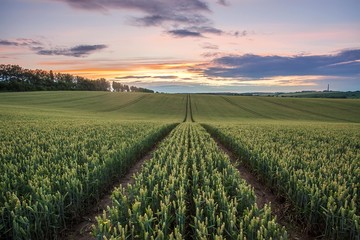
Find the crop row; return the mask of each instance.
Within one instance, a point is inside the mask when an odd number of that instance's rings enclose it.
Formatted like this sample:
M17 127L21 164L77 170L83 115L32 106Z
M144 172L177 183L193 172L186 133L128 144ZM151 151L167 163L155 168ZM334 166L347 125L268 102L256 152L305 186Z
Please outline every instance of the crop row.
M93 232L97 239L272 239L287 239L287 232L277 224L269 206L259 209L256 204L253 190L240 176L238 172L231 164L228 158L217 146L213 139L200 125L192 123L182 123L166 138L154 153L152 159L145 163L141 172L136 175L134 184L116 189L112 195L113 206L97 218L97 223Z
M152 145L170 131L175 125L145 124L106 122L72 122L60 121L54 122L37 121L30 123L18 122L11 125L0 127L0 190L0 238L9 239L53 239L58 237L61 230L85 211L87 207L97 201L102 193L102 189L112 181L115 176L124 174L134 161L150 149Z
M302 219L312 231L327 238L346 239L360 239L360 209L360 133L357 125L349 125L331 124L319 125L303 124L299 126L293 125L253 125L249 124L221 125L204 125L208 131L226 145L242 159L257 173L273 187L286 196L294 206L300 219Z

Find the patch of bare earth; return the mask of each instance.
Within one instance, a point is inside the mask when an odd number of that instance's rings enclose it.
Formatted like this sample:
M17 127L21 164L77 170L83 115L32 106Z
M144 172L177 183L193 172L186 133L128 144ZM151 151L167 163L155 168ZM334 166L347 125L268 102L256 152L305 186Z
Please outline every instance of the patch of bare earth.
M231 161L237 168L241 176L247 183L253 187L256 197L256 202L259 208L263 208L265 204L271 203L271 207L272 213L277 217L277 221L280 225L284 226L288 234L289 239L298 240L305 240L316 239L316 238L308 234L306 230L300 223L293 219L291 211L293 211L291 208L291 204L287 202L285 198L281 196L276 195L273 190L266 186L263 180L259 179L245 164L239 163L238 158L230 151L216 139L214 138L219 148L228 155Z
M93 208L89 210L88 214L82 217L82 221L70 228L67 233L65 239L70 240L91 240L96 238L91 234L92 230L92 225L97 223L95 217L101 215L106 208L112 206L111 194L115 188L121 185L126 188L128 184L134 183L133 175L141 170L141 168L145 161L151 159L153 153L156 147L154 147L150 152L134 164L129 170L127 174L115 181L100 201Z

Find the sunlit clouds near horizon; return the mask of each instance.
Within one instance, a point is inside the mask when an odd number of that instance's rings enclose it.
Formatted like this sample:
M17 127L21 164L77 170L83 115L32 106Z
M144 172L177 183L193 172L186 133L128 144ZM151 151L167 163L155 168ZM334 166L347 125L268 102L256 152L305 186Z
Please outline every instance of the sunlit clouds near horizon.
M100 78L148 88L163 92L242 92L324 90L329 83L332 90L360 90L360 17L358 13L360 2L356 0L321 0L317 1L303 0L289 1L281 0L135 0L2 0L0 14L0 64L16 64L25 68L50 70L82 76L94 79Z

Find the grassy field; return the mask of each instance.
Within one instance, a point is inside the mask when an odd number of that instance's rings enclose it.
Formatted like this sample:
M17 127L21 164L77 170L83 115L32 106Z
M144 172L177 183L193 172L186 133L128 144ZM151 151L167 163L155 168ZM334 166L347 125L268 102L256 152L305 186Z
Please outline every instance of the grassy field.
M62 118L75 119L124 120L169 121L181 122L185 114L186 94L162 94L128 93L88 92L27 92L25 93L0 93L0 118L21 118L34 119L38 118L57 119ZM360 123L360 101L356 99L307 99L260 97L205 95L191 94L191 100L193 116L197 122L216 122L276 121L302 121Z
M194 117L197 122L236 122L269 121L294 121L339 122L349 122L360 123L360 101L356 99L303 99L285 98L263 97L231 96L209 95L192 95L193 113Z
M183 236L212 239L233 236L255 240L259 236L279 236L286 239L286 231L277 226L269 208L257 209L250 200L248 210L231 210L238 199L255 194L251 190L240 193L249 186L239 176L229 177L227 172L235 171L229 164L225 156L216 157L219 150L200 124L229 149L260 178L266 178L271 186L291 204L299 220L309 224L304 227L318 236L337 239L356 239L360 237L359 221L360 155L360 99L327 99L258 97L191 94L165 94L86 92L28 92L24 93L0 93L0 167L1 171L0 186L3 192L0 204L0 238L21 239L40 239L55 238L75 219L100 197L102 188L108 185L116 175L124 174L139 156L143 154L178 124L177 128L171 132L172 140L159 146L149 166L164 168L161 177L156 177L160 172L140 173L133 190L133 198L129 199L126 208L113 209L108 220L104 215L94 230L100 240L103 236L136 235L179 239ZM152 203L137 198L146 192L145 182L150 175L157 179L174 179L168 182L161 180L153 184L163 186L167 190ZM164 217L155 220L147 225L145 218L158 211L169 211L175 214L181 212L184 222ZM176 164L181 168L187 180L175 179L177 175L169 170ZM264 213L269 223L261 222L245 218L232 219L236 216L251 215L254 219ZM138 219L133 221L117 215L121 210L126 217L128 208L136 212ZM162 208L167 192L172 196L174 208ZM179 192L172 192L173 183L183 186L184 199L177 199ZM193 213L204 200L213 211ZM222 181L213 182L212 175L227 179L225 185L209 190ZM203 188L195 189L194 172L199 174ZM119 217L122 225L116 231L110 223L115 224ZM241 188L236 196L227 188L236 189L236 184ZM204 160L216 163L204 166ZM118 190L114 196L123 199ZM136 209L142 200L144 208ZM225 209L229 209L229 215L223 216ZM223 226L219 223L222 219L228 222ZM52 174L50 169L56 169L57 174ZM209 226L210 218L216 224ZM176 209L181 206L189 209ZM145 231L146 226L152 226ZM193 222L194 216L198 221Z
M358 98L356 99L360 98L360 91L348 92L341 92L331 91L329 92L306 92L292 93L288 93L278 94L278 96L283 97L288 97L307 98Z
M182 120L185 112L185 105L186 95L172 95L158 94L136 93L130 93L126 94L122 93L96 92L66 92L37 92L15 93L0 93L0 118L31 119L81 119L104 120L135 120L158 121L178 121Z

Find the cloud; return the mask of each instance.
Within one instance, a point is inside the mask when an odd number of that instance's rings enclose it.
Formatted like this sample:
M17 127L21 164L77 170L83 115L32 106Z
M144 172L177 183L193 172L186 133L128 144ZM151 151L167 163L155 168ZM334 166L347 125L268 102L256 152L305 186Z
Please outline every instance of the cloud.
M135 25L142 26L147 26L145 27L152 26L158 26L162 24L167 21L171 21L172 19L165 16L157 15L150 15L152 16L147 16L140 18L134 18L133 24Z
M115 79L143 79L150 78L153 76L141 76L131 75L127 75L129 76L119 77L115 77Z
M228 6L229 5L227 1L225 0L218 0L217 3L224 6Z
M168 75L152 76L149 75L147 76L139 75L141 76L135 75L127 75L129 76L119 77L115 77L115 79L151 79L149 78L154 79L178 79L178 76L172 75Z
M180 29L168 30L167 33L174 36L175 37L204 37L204 35L202 35L208 33L213 34L220 35L224 32L221 30L213 27L205 26L200 26L198 27L192 27Z
M16 42L5 40L0 40L0 45L11 46L17 46L20 45Z
M184 29L178 29L176 30L171 30L166 33L168 33L176 37L202 37L204 36L200 33L195 31L192 31Z
M35 40L26 38L17 38L19 39L12 40L0 39L0 46L26 47L34 52L39 55L60 55L76 57L83 57L88 55L96 51L102 50L108 46L102 44L96 45L79 45L74 47L66 48L62 48L58 47L50 49L46 48L44 43L40 41Z
M90 10L104 12L116 9L121 10L133 10L144 13L145 17L133 18L137 21L146 25L156 25L168 21L180 23L191 23L208 21L209 20L200 14L206 12L211 12L206 2L199 0L123 0L116 1L112 0L56 0L58 1L66 3L72 7L77 9Z
M209 66L204 71L205 76L213 77L236 78L253 78L258 79L277 76L298 76L313 75L336 76L349 76L360 75L360 49L355 49L351 50L347 50L331 55L289 56L291 57L272 55L274 56L264 56L249 54L238 56L226 56L215 58Z
M170 75L166 75L164 76L155 76L152 78L166 79L178 79L178 76Z
M209 33L213 34L220 35L224 32L223 31L217 28L206 26L202 26L198 27L195 27L191 28L201 33Z
M212 13L209 7L205 0L55 0L58 1L63 2L76 9L89 10L93 11L106 12L116 9L125 11L134 10L145 15L138 17L132 17L131 24L138 26L143 26L147 27L152 26L158 26L164 28L165 32L175 37L201 37L203 33L218 34L222 34L222 30L213 27L213 23L206 14ZM226 6L228 5L226 0L218 0L217 3Z
M65 56L82 57L86 56L96 51L102 50L103 49L108 47L105 45L80 45L70 48L58 48L47 50L49 49L42 49L37 51L37 54L42 55L61 55Z
M71 7L79 9L89 10L104 11L104 10L108 11L112 9L130 9L143 11L143 12L152 14L161 12L165 9L176 11L196 11L200 10L209 11L208 5L204 1L198 0L135 0L116 0L118 1L110 0L56 0L69 4Z
M204 52L206 53L202 53L201 56L205 58L212 58L210 59L216 58L224 54L220 52Z
M42 45L42 43L38 41L30 39L24 38L17 38L19 39L12 40L8 40L0 39L0 45L7 46L22 46L37 47L41 45Z
M173 15L165 14L161 15L161 14L152 15L148 15L144 17L141 17L133 18L131 22L133 25L140 26L147 26L145 27L154 26L161 26L165 28L169 27L174 28L174 26L178 26L179 24L182 26L188 26L205 25L209 25L211 24L210 20L203 16L199 14L194 14L190 16L186 14L171 14Z
M248 31L244 30L243 31L239 32L241 31L237 31L232 34L236 37L244 37L248 35Z
M206 42L207 43L204 43L200 46L204 49L217 50L219 49L219 46L217 45Z

